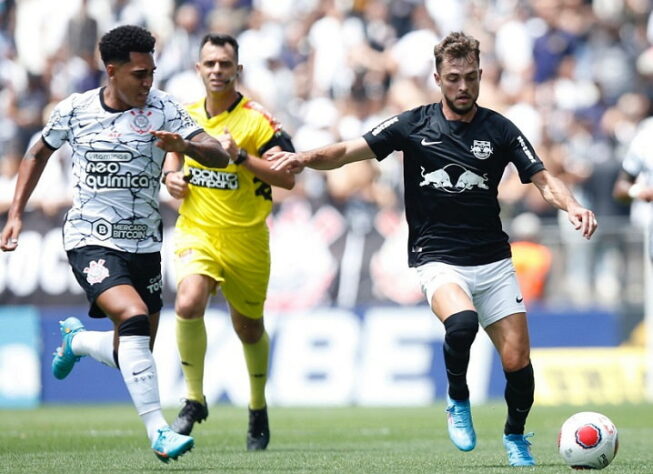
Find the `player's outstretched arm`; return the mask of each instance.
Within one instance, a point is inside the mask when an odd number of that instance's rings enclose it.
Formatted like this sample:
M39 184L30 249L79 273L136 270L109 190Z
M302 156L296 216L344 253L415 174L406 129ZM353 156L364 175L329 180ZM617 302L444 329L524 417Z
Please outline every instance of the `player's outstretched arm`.
M150 132L159 140L155 144L160 148L168 152L173 152L182 153L189 156L205 166L215 168L223 168L228 165L230 157L217 140L204 132L199 133L195 135L188 140L184 139L181 135L166 131L154 130Z
M35 144L27 151L19 167L16 186L13 199L8 211L7 221L0 238L0 249L4 251L11 251L15 250L18 244L18 237L22 228L22 216L26 205L39 180L48 160L52 154L54 150L46 146L43 140L37 140Z
M272 154L267 157L268 160L273 161L272 169L279 170L286 170L295 173L301 172L305 166L315 169L324 170L335 169L352 162L375 158L376 157L364 138L360 138L341 142L312 150L297 153L281 152Z
M598 224L594 213L590 210L586 209L581 206L561 180L552 176L547 170L542 170L532 176L531 180L539 190L543 197L548 203L557 208L567 212L569 221L574 225L575 229L580 231L583 237L589 239L595 231Z

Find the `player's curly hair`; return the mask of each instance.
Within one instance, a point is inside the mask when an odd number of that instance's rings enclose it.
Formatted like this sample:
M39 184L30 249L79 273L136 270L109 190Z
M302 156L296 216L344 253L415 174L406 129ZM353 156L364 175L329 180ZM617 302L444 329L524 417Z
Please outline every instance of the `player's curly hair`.
M209 33L203 37L200 43L200 51L206 43L210 43L216 46L221 46L223 47L227 44L231 45L233 49L236 61L238 61L239 49L239 45L236 39L232 36L228 34L219 34Z
M125 63L130 61L130 52L149 53L153 53L154 49L155 39L150 32L141 27L132 25L124 25L115 28L103 35L99 43L99 48L101 57L105 65L111 63Z
M480 44L478 40L462 32L453 32L448 35L439 43L434 48L434 53L436 64L436 70L440 71L440 66L446 58L454 59L465 58L475 59L480 65Z

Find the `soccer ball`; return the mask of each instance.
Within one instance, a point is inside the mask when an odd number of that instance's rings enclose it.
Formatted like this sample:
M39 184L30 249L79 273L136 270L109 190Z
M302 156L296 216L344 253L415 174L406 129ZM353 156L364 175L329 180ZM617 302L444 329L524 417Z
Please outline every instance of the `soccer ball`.
M580 412L573 415L563 423L558 436L558 446L560 454L570 467L574 469L603 469L611 463L618 451L618 435L616 427L608 417L596 412Z

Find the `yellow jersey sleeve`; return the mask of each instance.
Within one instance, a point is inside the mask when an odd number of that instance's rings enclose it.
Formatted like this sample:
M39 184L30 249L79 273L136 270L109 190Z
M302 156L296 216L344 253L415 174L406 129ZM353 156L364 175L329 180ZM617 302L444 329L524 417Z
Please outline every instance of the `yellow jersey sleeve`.
M231 163L225 168L209 168L186 156L184 166L185 173L190 175L189 192L182 202L179 211L188 221L206 228L218 228L251 227L264 223L272 208L271 186L262 181L246 168ZM223 133L226 127L239 147L245 149L251 157L260 157L259 151L282 129L278 122L258 104L241 95L240 100L228 110L214 117L207 117L204 99L186 107L190 114L207 133L213 136L217 136Z

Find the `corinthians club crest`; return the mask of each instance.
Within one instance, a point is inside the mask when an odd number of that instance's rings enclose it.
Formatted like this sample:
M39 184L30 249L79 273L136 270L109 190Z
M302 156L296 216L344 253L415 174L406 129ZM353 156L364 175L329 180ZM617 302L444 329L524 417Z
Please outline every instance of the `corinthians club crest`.
M493 149L490 142L478 140L474 140L470 150L474 155L478 159L483 160L489 158L493 152Z
M151 130L152 126L150 121L148 117L153 114L150 110L146 112L142 110L133 111L133 110L129 112L133 116L131 119L130 124L133 130L140 134L145 134Z

